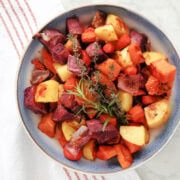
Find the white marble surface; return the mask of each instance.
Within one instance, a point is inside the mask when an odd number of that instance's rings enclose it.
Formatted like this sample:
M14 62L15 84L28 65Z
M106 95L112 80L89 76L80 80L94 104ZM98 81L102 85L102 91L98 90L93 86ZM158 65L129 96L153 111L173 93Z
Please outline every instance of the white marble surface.
M180 1L178 0L139 0L134 1L130 0L108 0L104 1L100 0L94 0L90 2L97 3L108 3L120 5L128 7L133 10L135 10L142 14L157 25L162 31L166 33L166 34L173 43L177 51L180 55ZM136 169L143 180L179 180L180 178L180 145L179 141L180 135L180 129L179 127L176 133L171 140L161 152L152 159L142 166ZM63 0L65 8L69 9L78 5L82 5L89 4L89 1L84 1L76 0L72 1L70 6L67 0Z

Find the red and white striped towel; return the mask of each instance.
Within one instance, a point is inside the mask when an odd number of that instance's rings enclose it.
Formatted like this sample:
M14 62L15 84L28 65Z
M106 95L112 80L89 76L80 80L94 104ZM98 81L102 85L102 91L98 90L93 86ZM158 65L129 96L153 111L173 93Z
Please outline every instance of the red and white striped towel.
M37 149L28 138L18 118L18 113L16 110L16 101L14 91L16 83L16 74L21 55L34 33L51 18L64 11L63 5L60 0L46 0L48 1L40 0L0 0L0 81L1 85L0 96L0 108L1 112L0 131L1 135L0 136L0 179L5 180L52 180L56 179L65 180L106 180L110 179L117 180L115 179L128 180L140 180L140 179L136 172L132 171L126 174L120 175L103 176L91 175L86 175L63 168L55 162L51 160Z

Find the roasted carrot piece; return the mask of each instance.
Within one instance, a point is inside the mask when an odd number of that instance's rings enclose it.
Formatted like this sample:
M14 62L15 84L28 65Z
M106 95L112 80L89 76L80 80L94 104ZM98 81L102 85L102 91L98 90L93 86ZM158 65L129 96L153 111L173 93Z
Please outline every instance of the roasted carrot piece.
M171 93L173 82L174 81L166 82L164 83L159 81L158 79L151 75L151 77L150 75L145 85L146 89L147 90L149 95L165 95L166 93L168 99Z
M66 147L66 145L63 150L64 156L69 159L73 161L77 161L77 160L81 159L82 155L82 150L80 150L76 156L70 153Z
M118 160L122 168L125 169L131 166L132 162L133 162L133 158L129 150L124 146L120 144L116 145L114 147L116 151Z
M95 118L95 116L97 113L98 112L94 110L96 109L91 108L86 110L89 118L92 119L94 116Z
M147 90L149 95L158 95L159 93L158 94L159 88L159 83L158 79L157 79L153 76L152 75L150 76L149 77L145 85L146 89Z
M93 108L92 105L88 105L90 104L86 102L86 99L94 101L96 101L95 95L88 91L87 92L88 85L84 83L83 85L84 93L86 97L85 98L77 96L75 96L75 98L78 104L82 106L84 104L86 104L86 107L89 108Z
M113 146L108 146L102 145L100 146L99 147L99 148L97 152L97 157L102 160L107 160L117 155L117 153Z
M44 70L45 68L41 63L39 59L40 58L36 58L30 62L33 64L34 64L35 68L35 69Z
M68 79L67 80L63 86L63 89L66 90L74 90L77 82L77 79L75 77L71 77Z
M129 75L133 75L137 74L137 68L134 66L129 66L124 69L124 73Z
M104 52L109 53L113 53L115 49L114 45L112 43L108 43L104 45L103 48Z
M157 101L157 98L154 96L149 95L145 96L142 96L142 103L145 105L151 104Z
M131 143L126 141L126 145L129 150L131 154L136 152L140 150L141 148L142 150L142 146L141 146L134 144Z
M146 92L143 90L141 89L140 88L136 94L135 93L132 95L136 96L139 96L146 95Z
M81 51L82 55L82 59L86 65L87 66L89 66L91 63L91 59L87 53L86 50L83 50Z
M99 117L101 121L102 120L104 122L108 119L109 119L109 123L113 124L115 127L117 122L116 118L112 117L110 117L110 116L105 114L101 114Z
M46 67L48 69L55 74L56 74L56 71L53 65L54 62L52 56L48 53L46 49L43 49L42 51L42 55L44 63L44 64Z
M175 78L176 71L176 67L168 62L163 60L164 59L160 59L160 60L155 61L150 64L151 71L153 76L157 78L160 82L173 82Z
M55 136L55 128L56 124L52 119L52 113L50 113L42 117L40 123L39 121L38 127L40 130L41 131L47 135L47 136L51 137L51 138Z
M141 119L142 118L144 117L144 112L143 108L139 105L137 105L133 107L129 110L128 114L131 116L129 117L130 119L131 120L135 122L139 122Z
M129 53L132 61L134 65L137 65L144 62L145 60L143 56L142 52L138 43L134 42L130 44L128 48Z
M121 66L113 59L109 58L102 63L98 65L97 66L98 69L103 73L108 76L108 78L112 81L114 81L118 76L120 72L121 68Z
M90 27L90 28L87 29L82 33L81 38L82 42L86 43L90 43L96 41L96 35L94 31L95 31L95 29Z
M121 141L121 145L122 145L128 148L131 154L136 152L140 150L143 146L138 146L140 145L133 144L123 139Z
M67 142L62 131L61 124L57 124L56 126L55 133L55 137L59 142L62 147L64 147L67 143Z
M116 46L117 50L120 50L124 48L130 44L131 42L131 40L129 34L125 34L121 35L119 39L117 41Z

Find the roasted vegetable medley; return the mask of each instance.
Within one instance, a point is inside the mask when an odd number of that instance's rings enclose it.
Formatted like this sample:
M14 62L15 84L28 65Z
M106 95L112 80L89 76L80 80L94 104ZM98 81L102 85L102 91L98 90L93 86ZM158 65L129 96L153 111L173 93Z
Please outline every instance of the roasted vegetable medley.
M42 115L38 125L39 130L51 138L56 138L62 147L65 157L71 160L79 160L82 156L87 159L92 161L98 158L102 160L108 160L116 156L122 168L126 168L130 167L133 161L132 154L142 149L150 141L150 129L158 127L166 122L170 115L170 105L169 100L176 72L176 67L168 62L168 58L163 54L159 52L151 51L151 45L148 36L134 29L130 29L121 18L113 14L107 14L98 10L92 19L91 24L85 25L80 23L80 17L71 17L66 20L67 34L63 34L57 29L45 29L33 37L42 43L43 47L38 56L31 61L34 67L31 76L31 86L27 87L24 92L24 105L33 112Z

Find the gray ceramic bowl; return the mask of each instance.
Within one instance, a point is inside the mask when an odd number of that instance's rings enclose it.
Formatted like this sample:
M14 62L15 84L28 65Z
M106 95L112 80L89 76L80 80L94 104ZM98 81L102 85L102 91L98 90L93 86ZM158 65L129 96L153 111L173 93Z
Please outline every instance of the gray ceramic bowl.
M110 5L96 5L92 6L87 6L74 9L70 11L64 13L55 18L42 28L44 29L49 28L58 28L61 32L65 32L65 24L66 18L76 15L79 17L82 24L89 24L96 10L99 9L104 11L107 13L112 13L116 14L122 18L127 24L130 28L134 28L141 32L146 33L150 39L154 50L164 53L169 59L169 61L177 67L177 72L171 99L172 109L171 117L167 123L162 127L155 130L151 132L151 139L149 144L139 152L134 155L134 161L132 165L128 170L134 168L141 165L145 162L151 158L161 150L172 136L177 128L179 122L180 106L180 94L177 92L180 92L180 63L179 58L172 44L168 39L164 33L154 25L146 19L140 15L134 12L124 8L116 6ZM37 51L43 47L38 40L32 40L25 53L22 59L21 64L19 70L17 84L17 98L19 110L23 123L27 131L35 143L49 156L53 159L57 161L62 165L66 167L84 172L98 174L106 174L118 172L123 172L127 170L122 170L119 164L115 158L108 161L94 160L96 161L89 161L82 158L81 160L76 162L66 159L63 154L60 146L57 141L49 138L37 129L37 125L39 121L39 116L35 115L29 110L25 108L23 103L24 95L23 90L30 85L30 77L33 66L32 68L31 60L37 56Z

